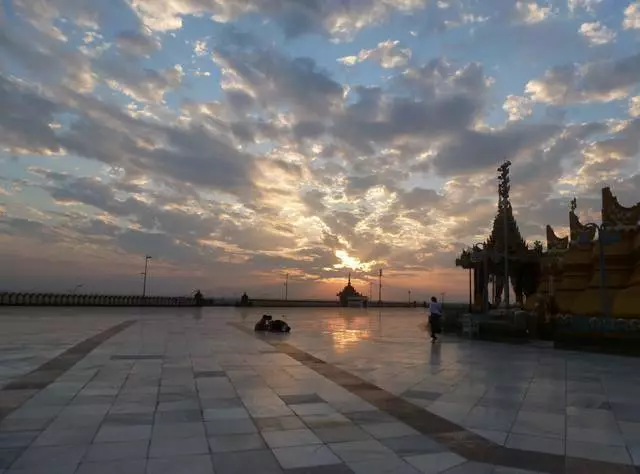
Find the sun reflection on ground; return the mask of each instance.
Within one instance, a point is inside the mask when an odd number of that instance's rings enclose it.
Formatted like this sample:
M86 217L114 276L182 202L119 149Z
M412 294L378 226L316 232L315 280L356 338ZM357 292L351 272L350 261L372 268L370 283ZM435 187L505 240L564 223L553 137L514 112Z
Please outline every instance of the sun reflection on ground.
M372 334L370 326L370 321L368 317L360 317L350 318L346 317L341 319L335 318L329 319L324 321L324 330L331 335L333 342L333 346L337 353L344 353L349 347L371 338Z

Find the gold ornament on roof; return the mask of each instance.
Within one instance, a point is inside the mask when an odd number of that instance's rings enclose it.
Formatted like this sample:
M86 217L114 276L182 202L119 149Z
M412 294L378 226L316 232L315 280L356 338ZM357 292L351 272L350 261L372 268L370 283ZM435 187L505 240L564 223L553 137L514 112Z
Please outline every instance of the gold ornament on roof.
M567 236L561 238L556 235L553 229L550 225L547 225L546 228L547 246L548 250L567 250L569 242L569 237Z
M640 202L631 207L625 207L619 204L618 200L612 193L609 187L602 188L602 221L604 225L615 227L637 227L640 220Z

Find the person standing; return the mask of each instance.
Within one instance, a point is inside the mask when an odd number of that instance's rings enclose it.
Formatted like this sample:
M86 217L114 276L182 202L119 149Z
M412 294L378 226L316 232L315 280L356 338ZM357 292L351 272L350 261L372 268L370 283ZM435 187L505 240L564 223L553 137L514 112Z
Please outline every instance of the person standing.
M432 296L429 305L429 322L431 337L431 341L434 342L437 340L437 334L441 333L442 309L442 305L438 302L436 297Z

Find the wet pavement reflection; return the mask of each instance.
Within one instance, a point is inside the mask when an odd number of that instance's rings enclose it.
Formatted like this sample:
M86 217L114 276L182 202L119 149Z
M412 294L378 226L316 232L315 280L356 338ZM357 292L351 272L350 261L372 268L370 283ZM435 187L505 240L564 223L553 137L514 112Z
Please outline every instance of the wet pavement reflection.
M168 462L177 455L200 473L256 472L256 465L276 474L314 468L314 473L379 472L468 472L507 473L512 468L551 473L633 473L633 464L640 464L640 359L555 350L535 345L511 345L467 340L446 334L434 345L425 331L425 309L287 308L204 308L0 308L0 429L0 473L7 467L22 473L46 472L48 455L66 460L60 472L115 472L108 463L131 459L131 473ZM264 313L285 321L293 328L290 334L254 334L253 325Z

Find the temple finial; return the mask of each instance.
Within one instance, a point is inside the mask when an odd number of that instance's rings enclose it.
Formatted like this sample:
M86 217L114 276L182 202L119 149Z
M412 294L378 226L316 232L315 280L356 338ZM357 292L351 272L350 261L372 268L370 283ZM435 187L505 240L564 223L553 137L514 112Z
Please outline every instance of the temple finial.
M573 213L576 210L577 206L577 201L575 197L570 201L570 209Z
M348 283L350 286L351 282L351 274L349 271L348 278Z

